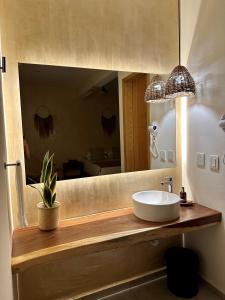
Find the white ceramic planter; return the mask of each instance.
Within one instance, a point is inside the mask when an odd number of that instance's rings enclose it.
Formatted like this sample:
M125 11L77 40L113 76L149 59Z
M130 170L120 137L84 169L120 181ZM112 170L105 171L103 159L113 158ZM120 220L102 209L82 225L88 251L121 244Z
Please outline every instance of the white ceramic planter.
M38 210L38 225L40 230L49 231L57 228L59 223L59 213L60 203L56 201L55 200L54 206L50 208L45 207L43 203L44 202L41 202L37 204Z

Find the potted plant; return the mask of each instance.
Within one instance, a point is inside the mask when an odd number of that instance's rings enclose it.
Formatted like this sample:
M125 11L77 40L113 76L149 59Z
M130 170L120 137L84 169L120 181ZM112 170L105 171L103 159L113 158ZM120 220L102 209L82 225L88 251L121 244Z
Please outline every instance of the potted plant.
M41 194L42 201L37 204L38 210L38 223L40 230L44 230L47 231L52 230L57 228L59 221L59 211L60 203L56 201L56 191L57 173L53 173L53 163L54 153L50 156L49 151L44 155L43 163L40 180L41 185L40 189L34 186L31 187L35 188Z

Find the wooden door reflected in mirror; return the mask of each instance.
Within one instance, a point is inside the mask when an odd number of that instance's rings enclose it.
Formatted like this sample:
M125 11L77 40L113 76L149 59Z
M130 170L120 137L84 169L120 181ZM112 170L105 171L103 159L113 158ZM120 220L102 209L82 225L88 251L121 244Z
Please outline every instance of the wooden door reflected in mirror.
M147 126L147 106L143 99L147 85L147 74L139 74L130 74L127 78L123 79L123 111L124 125L123 129L124 139L124 168L126 172L133 171L147 170L149 165L148 159L149 159L147 147L148 143Z

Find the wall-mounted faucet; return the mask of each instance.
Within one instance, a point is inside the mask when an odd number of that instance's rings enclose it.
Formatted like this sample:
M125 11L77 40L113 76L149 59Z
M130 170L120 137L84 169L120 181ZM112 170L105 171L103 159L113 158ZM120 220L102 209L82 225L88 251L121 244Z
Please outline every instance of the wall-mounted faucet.
M167 176L169 177L165 177L163 181L162 180L161 185L167 185L167 189L169 193L172 193L173 191L173 180L172 176Z

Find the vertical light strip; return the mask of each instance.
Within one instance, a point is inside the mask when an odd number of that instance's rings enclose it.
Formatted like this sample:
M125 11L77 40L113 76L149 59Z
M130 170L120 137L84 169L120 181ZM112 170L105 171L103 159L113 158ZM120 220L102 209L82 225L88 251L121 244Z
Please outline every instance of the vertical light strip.
M182 97L181 99L180 97L181 103L181 143L182 162L182 184L184 185L186 182L187 176L186 172L187 154L187 97Z
M188 147L188 99L187 97L182 97L181 99L180 97L181 103L181 144L182 174L182 186L184 186L186 190L188 200L192 200L192 195L189 183L188 175L187 171ZM184 248L186 245L185 234L183 234L182 237L182 244Z
M186 97L182 97L181 99L180 97L181 103L181 146L182 166L182 186L184 186L186 190L188 200L192 200L192 195L189 183L187 171L187 156L188 152L187 148L188 144L188 118L187 111L188 107L187 104L188 98Z
M181 105L181 150L182 168L182 186L184 186L187 190L187 168L186 170L187 162L187 97L182 97L181 99L180 97ZM186 246L185 239L185 234L182 234L182 246L184 247Z

